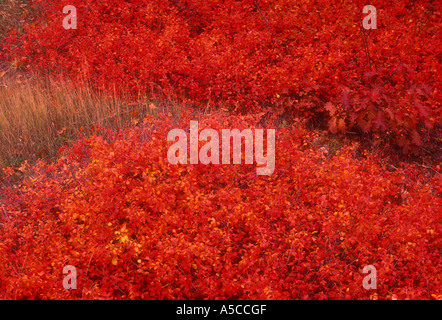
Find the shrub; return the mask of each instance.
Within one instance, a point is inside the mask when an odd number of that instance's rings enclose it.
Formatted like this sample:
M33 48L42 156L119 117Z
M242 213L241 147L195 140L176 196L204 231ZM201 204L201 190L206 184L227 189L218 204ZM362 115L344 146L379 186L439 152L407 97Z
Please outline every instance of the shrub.
M3 57L23 67L44 72L63 72L77 80L90 79L96 87L111 92L116 88L136 96L140 93L153 92L166 98L173 95L201 106L226 104L233 110L254 112L268 106L295 116L324 117L331 132L357 131L361 133L376 133L389 143L400 146L405 153L411 151L418 153L423 146L431 146L437 142L437 136L432 129L440 124L441 83L438 75L440 12L435 2L423 0L414 1L411 8L406 0L392 1L388 0L372 3L378 10L378 29L365 31L361 28L363 1L249 1L205 1L197 0L175 1L131 1L99 0L91 2L75 0L69 2L78 9L78 30L66 30L62 27L64 0L47 1L37 0L31 4L39 10L39 19L27 24L24 35L20 37L13 34L2 43L4 50ZM364 37L366 37L371 62L368 62Z
M4 189L0 222L0 295L2 299L323 299L441 299L441 185L437 177L427 177L412 165L402 165L396 170L390 170L374 155L368 154L362 159L355 156L353 147L342 147L333 157L326 157L321 149L311 147L316 133L300 128L277 127L276 170L271 176L256 176L255 165L170 165L167 161L167 132L172 128L188 129L190 116L186 115L175 124L170 117L148 118L138 125L119 133L103 130L65 150L63 155L53 164L40 163L29 170L21 184ZM199 118L200 128L260 128L260 116L237 117L219 113ZM62 286L64 265L75 265L78 273L78 290L65 290ZM363 267L370 264L378 269L377 291L362 288Z

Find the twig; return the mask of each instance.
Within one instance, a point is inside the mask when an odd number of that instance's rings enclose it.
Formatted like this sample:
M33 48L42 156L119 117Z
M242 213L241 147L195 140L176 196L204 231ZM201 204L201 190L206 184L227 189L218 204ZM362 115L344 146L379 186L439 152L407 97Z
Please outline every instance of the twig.
M254 0L254 4L256 8L259 12L265 21L269 32L271 34L270 26L267 19L259 7L258 1L256 0Z
M294 245L294 241L296 239L293 239L293 242L292 240L290 251L286 261L286 264L288 264L289 260L290 256L291 258L293 246ZM292 233L293 235L293 232Z
M8 220L9 218L9 216L3 205L1 205L2 208L5 216Z
M371 58L370 60L369 49L367 39L365 33L365 31L362 24L362 20L360 26L361 27L361 31L363 36L366 50L367 58L370 70L371 71L372 71L371 62L370 63Z
M85 276L85 278L87 278L89 267L93 256L95 252L95 249L92 253L90 258L88 264Z
M427 166L423 164L420 164L420 166L424 168L429 169L435 173L436 174L440 176L441 174L441 173L431 167Z
M275 47L275 42L273 36L272 38L272 34L269 23L266 17L261 10L259 6L258 0L254 0L254 4L256 8L264 20L267 26L267 28L269 32L274 49ZM273 62L273 59L270 60Z

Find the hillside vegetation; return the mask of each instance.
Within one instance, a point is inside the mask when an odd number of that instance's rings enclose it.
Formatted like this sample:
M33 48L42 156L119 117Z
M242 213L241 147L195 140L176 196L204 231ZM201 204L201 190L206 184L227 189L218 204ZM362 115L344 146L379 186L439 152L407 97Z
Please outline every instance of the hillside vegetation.
M378 29L364 30L361 26L363 1L316 0L132 1L101 0L89 1L3 1L1 9L17 5L20 16L5 15L1 30L0 137L3 166L0 179L0 299L442 299L442 215L440 159L441 88L440 81L440 9L434 1L373 1L378 11ZM167 154L172 141L167 141L168 132L179 127L188 133L190 121L197 121L203 129L276 129L275 171L270 175L256 175L258 164L228 164L169 164ZM78 289L65 290L62 270L67 264L77 267ZM63 29L64 5L77 7L78 29ZM377 289L365 289L362 284L366 265L377 268Z

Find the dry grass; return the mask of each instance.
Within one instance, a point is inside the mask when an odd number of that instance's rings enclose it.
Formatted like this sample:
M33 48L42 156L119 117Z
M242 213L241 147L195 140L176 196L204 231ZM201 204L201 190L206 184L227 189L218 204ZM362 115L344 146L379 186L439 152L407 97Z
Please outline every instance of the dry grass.
M13 30L16 29L18 33L21 33L25 20L31 20L34 16L35 12L28 11L28 6L29 0L0 0L0 37Z
M129 103L127 99L119 99L98 94L87 86L75 88L66 81L56 81L35 79L19 74L15 71L0 71L0 167L13 166L18 166L25 160L33 162L39 159L50 159L56 156L59 147L76 140L82 135L88 135L98 125L118 130L129 124L131 119L142 119L148 114L154 114L160 111L171 111L162 103L145 98L135 103Z

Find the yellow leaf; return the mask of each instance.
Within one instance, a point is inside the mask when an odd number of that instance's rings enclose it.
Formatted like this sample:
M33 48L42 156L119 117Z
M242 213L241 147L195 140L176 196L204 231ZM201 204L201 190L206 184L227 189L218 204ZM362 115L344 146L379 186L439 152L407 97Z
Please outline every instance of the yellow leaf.
M118 261L116 257L114 257L111 262L112 264L112 265L116 266Z

